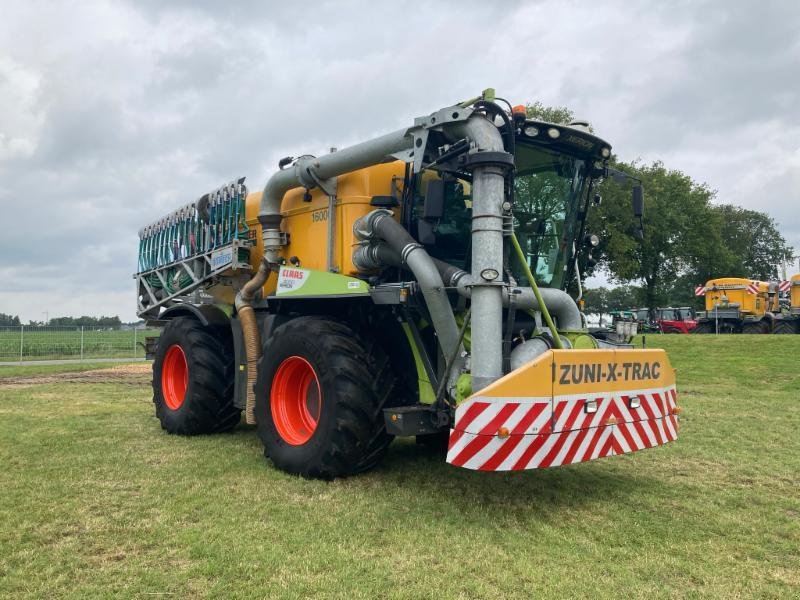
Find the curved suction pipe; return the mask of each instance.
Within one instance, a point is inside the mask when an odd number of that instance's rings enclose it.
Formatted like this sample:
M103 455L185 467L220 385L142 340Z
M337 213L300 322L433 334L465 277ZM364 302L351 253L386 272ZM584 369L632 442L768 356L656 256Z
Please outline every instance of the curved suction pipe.
M368 243L356 249L353 258L354 262L359 268L372 269L389 264L404 265L413 273L418 282L440 344L444 357L456 356L456 364L448 365L449 371L448 390L452 390L463 367L463 353L460 341L460 333L440 274L434 261L421 245L394 219L390 211L383 209L377 209L357 220L353 228L357 238Z

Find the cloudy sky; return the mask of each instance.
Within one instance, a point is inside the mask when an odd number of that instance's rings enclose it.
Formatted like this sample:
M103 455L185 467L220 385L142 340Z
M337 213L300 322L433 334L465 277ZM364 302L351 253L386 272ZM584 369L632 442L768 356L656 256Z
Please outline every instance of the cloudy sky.
M633 2L281 2L13 2L0 0L0 217L0 312L19 314L24 321L58 315L111 314L133 321L138 227L222 183L246 174L251 189L260 189L281 156L323 152L410 124L413 118L474 95L490 86L515 103L539 100L548 105L566 105L591 122L622 159L661 160L718 190L718 200L770 212L791 244L800 250L800 2Z

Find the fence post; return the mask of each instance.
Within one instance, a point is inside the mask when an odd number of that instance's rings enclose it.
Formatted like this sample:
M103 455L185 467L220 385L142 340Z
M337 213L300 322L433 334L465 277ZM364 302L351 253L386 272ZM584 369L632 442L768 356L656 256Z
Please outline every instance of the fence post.
M81 333L80 354L80 360L82 361L84 358L84 327L82 324L81 329Z
M20 324L20 365L23 361L23 357L24 337L24 325Z
M134 330L133 353L133 358L136 358L137 337L137 329L135 325L134 325L133 331Z

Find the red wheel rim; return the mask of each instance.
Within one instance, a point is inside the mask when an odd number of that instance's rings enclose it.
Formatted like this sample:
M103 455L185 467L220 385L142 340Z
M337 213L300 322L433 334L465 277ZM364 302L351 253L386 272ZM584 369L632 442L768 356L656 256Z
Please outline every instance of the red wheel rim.
M321 411L322 397L318 378L313 368L307 360L298 356L291 356L282 362L274 375L270 395L270 405L274 424L278 433L285 442L291 445L302 445L309 441L316 430Z
M168 348L164 358L161 375L161 380L162 392L165 403L170 410L177 410L183 405L188 384L188 368L185 354L180 345L174 344Z

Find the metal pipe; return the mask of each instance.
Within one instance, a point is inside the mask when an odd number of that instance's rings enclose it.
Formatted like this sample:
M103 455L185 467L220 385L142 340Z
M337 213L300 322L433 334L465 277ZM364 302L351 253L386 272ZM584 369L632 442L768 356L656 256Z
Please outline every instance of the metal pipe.
M425 301L444 356L447 358L455 356L455 363L446 365L446 369L450 374L448 385L452 390L462 370L464 353L461 345L459 330L440 274L433 260L425 250L393 217L390 211L383 209L376 209L355 222L353 228L355 236L361 241L380 240L386 243L371 244L375 250L365 250L361 247L354 252L354 264L364 266L379 265L381 261L391 261L396 264L405 264L414 275L418 282ZM368 249L370 244L364 244Z
M502 286L493 278L485 279L483 275L492 274L496 277L503 272L503 203L505 199L505 171L499 166L488 164L473 167L472 196L472 300L471 357L472 390L477 392L502 376ZM476 157L482 152L504 152L503 138L495 125L483 116L475 114L467 120L456 124L452 130L457 138L466 138L474 142L475 150L471 151Z
M280 210L283 197L286 192L297 187L314 188L319 180L324 180L381 162L392 154L411 148L413 144L413 138L408 129L402 129L377 138L338 151L321 157L301 157L290 167L272 175L265 186L260 203L259 218L262 227L265 255L270 263L277 263L282 245L281 240L280 224L282 219Z
M580 311L571 296L562 290L553 288L539 288L539 292L547 309L558 319L558 327L563 331L576 331L583 330L583 321ZM454 287L460 295L470 298L474 283L469 273L445 262L434 258L434 262L441 275L446 287ZM515 305L518 310L535 310L541 312L542 308L531 287L518 287L519 294L515 294ZM509 305L508 294L503 294L502 300L504 308Z

